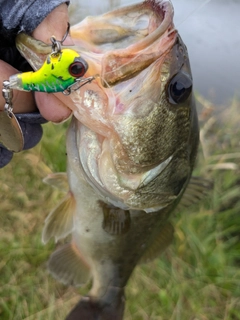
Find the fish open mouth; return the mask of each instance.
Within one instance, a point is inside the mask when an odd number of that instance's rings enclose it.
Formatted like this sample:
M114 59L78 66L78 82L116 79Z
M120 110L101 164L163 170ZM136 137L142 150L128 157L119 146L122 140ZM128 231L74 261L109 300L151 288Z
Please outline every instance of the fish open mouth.
M73 112L77 124L74 130L69 131L77 142L71 147L77 150L79 161L78 165L84 173L85 180L99 192L107 202L123 209L129 208L133 209L154 210L172 203L176 198L168 181L170 174L166 173L173 164L175 157L175 152L179 147L176 143L180 126L176 125L179 116L177 107L171 107L167 97L167 86L170 79L176 74L187 59L184 48L177 44L178 34L174 27L173 20L173 8L170 0L147 0L142 3L121 8L96 17L88 17L71 28L71 36L75 45L71 47L87 62L88 68L82 79L97 75L92 82L85 85L80 89L63 98L66 104ZM52 47L21 33L17 38L17 46L20 51L35 69L38 69L51 51ZM188 135L189 126L187 122L183 128ZM183 119L188 112L180 114ZM178 52L178 46L183 50ZM161 179L162 174L167 177ZM71 152L68 151L68 160ZM165 192L167 187L167 197Z
M101 79L104 79L103 85L113 85L132 77L148 66L171 47L176 39L176 31L173 24L173 8L169 0L147 0L142 3L117 9L99 16L88 17L76 25L71 28L71 36L75 45L71 47L80 53L82 57L86 59L90 66L89 71L90 75L101 74ZM17 36L16 43L18 49L35 70L40 68L47 54L51 53L51 46L22 33ZM101 67L101 72L98 71Z
M170 1L162 0L147 0L142 3L118 9L110 12L98 17L88 17L78 24L72 27L71 32L72 37L75 43L81 47L83 56L84 56L86 51L92 51L92 59L96 59L94 53L102 55L101 62L101 77L106 81L103 84L113 85L126 80L134 76L142 70L146 68L159 57L167 52L172 46L176 39L176 31L173 24L173 8ZM86 61L90 58L86 53Z

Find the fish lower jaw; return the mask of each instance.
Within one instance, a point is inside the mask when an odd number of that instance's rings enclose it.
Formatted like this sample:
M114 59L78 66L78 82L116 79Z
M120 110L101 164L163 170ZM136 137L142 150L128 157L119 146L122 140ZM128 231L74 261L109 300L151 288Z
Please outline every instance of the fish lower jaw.
M147 212L151 212L158 211L166 207L171 202L175 200L175 196L171 195L162 195L157 185L154 185L155 190L149 189L149 185L154 183L154 180L160 177L162 173L167 167L173 159L173 155L171 155L166 159L151 169L142 173L132 174L128 174L118 171L109 152L103 152L100 157L98 163L99 176L104 189L108 191L112 195L120 199L124 205L128 207L128 209L139 210L144 210ZM156 195L153 200L152 193Z
M79 148L84 151L80 154L80 161L85 174L85 179L94 189L103 201L120 208L124 210L143 210L146 212L155 212L163 209L173 202L177 198L173 195L162 195L160 190L154 190L155 197L153 197L150 190L148 192L148 185L162 173L172 160L173 156L172 155L155 167L142 174L123 174L117 170L114 164L110 153L103 150L99 145L94 148L95 152L90 152L87 157L83 156L85 148Z

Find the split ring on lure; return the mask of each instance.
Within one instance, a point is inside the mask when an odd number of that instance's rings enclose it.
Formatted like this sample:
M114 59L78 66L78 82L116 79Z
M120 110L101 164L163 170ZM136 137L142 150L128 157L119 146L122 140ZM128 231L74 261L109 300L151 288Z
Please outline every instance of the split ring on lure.
M40 69L34 72L33 71L17 74L9 77L9 88L14 89L25 91L34 91L51 93L58 92L62 92L66 94L71 94L71 88L75 83L80 82L84 82L84 84L93 80L93 77L82 79L88 68L88 64L85 60L81 58L77 52L71 49L63 49L57 53L53 53L49 54L46 60Z

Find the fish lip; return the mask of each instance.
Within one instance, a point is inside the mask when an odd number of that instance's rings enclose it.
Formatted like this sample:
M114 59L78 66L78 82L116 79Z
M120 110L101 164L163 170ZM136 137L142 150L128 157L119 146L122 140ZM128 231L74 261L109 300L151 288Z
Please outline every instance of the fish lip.
M155 60L161 56L166 55L174 44L178 33L174 26L173 21L174 10L170 0L147 0L140 4L128 8L130 10L135 11L150 7L150 11L157 15L161 16L159 23L156 29L140 40L124 48L109 50L103 54L102 63L102 70L101 77L111 86L133 77L146 68ZM164 45L163 51L156 47L157 39L158 41L162 38L167 38L168 46ZM139 56L141 57L142 63L138 63ZM102 81L102 85L105 86L105 85Z
M163 20L157 29L155 30L149 35L143 39L139 41L134 45L131 46L131 50L138 49L138 51L144 49L163 35L165 32L172 24L174 13L174 9L172 4L170 0L147 0L143 2L143 5L147 6L151 6L152 11L155 12L163 12L164 16ZM173 32L173 30L170 31Z

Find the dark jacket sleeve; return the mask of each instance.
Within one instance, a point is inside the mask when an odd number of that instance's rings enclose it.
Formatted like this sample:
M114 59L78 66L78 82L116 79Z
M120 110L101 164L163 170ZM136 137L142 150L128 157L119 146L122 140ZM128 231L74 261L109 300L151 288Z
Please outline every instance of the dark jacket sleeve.
M25 71L24 68L20 68L21 64L21 59L15 47L15 39L16 35L20 32L31 33L44 19L52 10L63 3L69 4L69 1L63 0L0 0L0 59L1 59L9 63L16 68L22 70L20 71Z

